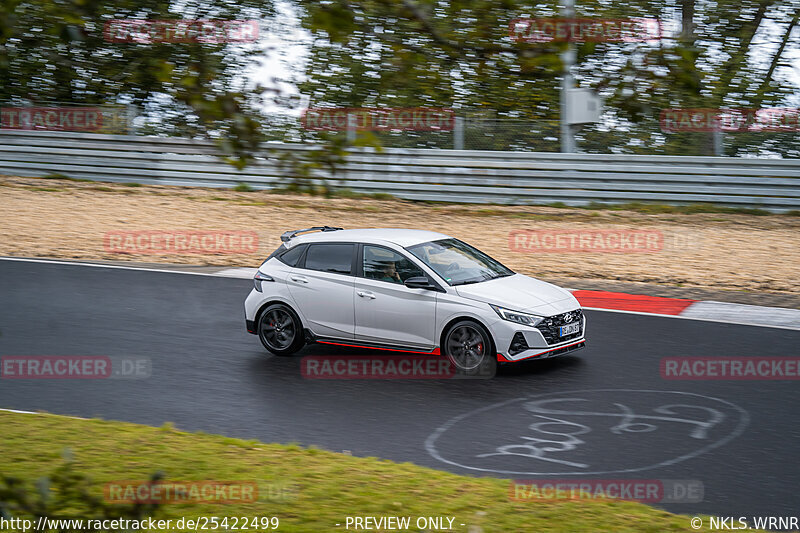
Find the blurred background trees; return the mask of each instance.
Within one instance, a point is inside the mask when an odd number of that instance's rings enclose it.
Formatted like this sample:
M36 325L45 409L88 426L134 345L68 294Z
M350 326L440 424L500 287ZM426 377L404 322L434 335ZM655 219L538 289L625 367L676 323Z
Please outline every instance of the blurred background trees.
M239 156L251 153L260 139L259 97L264 87L249 87L242 74L255 57L266 52L253 47L228 44L155 42L146 44L107 42L103 33L106 22L121 19L260 19L273 13L272 4L259 0L203 0L199 1L141 0L4 0L0 5L0 80L0 101L4 106L62 104L101 105L130 104L156 119L152 129L156 133L194 136L205 135L218 139L226 154Z
M559 54L565 43L514 43L508 35L508 22L517 17L543 18L560 16L558 2L533 3L512 1L472 0L442 2L431 0L335 0L324 2L300 0L303 24L314 36L305 82L300 87L316 106L392 106L415 105L448 106L468 112L480 109L499 118L558 121L558 80L563 69ZM639 17L661 19L666 38L654 43L585 43L577 45L577 63L573 71L580 86L595 88L606 100L606 122L582 133L583 149L591 149L594 142L606 151L613 148L647 152L658 144L666 154L694 148L695 153L709 153L710 134L662 134L658 122L661 108L751 108L800 105L800 57L799 0L672 0L662 1L624 0L619 1L577 0L576 17L613 19ZM747 141L734 147L732 155L766 143L775 152L797 155L797 133L737 134Z
M111 19L258 19L264 27L274 26L276 12L282 9L294 14L309 37L305 57L287 60L301 100L309 107L450 107L467 119L466 133L478 149L557 150L562 43L517 43L509 37L509 21L521 17L559 17L558 1L535 3L506 0L280 0L274 2L210 0L4 0L0 8L0 103L5 106L57 103L134 105L148 120L140 132L159 134L216 138L227 154L245 160L263 139L321 141L321 135L299 128L296 110L273 105L284 96L277 88L255 82L254 63L281 51L261 44L157 43L112 43L103 39L103 25ZM594 89L606 100L603 122L583 128L578 137L583 151L694 154L712 154L714 136L704 133L664 133L657 122L662 108L752 108L800 105L800 0L577 0L575 16L589 18L659 18L666 38L649 42L577 44L576 84ZM726 155L778 154L798 157L798 132L730 133L725 136ZM440 134L404 133L400 135L378 135L368 141L391 145L452 147Z

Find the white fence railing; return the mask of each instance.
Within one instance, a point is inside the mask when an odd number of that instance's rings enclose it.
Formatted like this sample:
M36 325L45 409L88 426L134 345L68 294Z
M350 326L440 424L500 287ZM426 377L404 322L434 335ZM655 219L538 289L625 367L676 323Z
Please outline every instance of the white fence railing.
M542 204L560 202L569 205L584 205L590 202L620 203L633 201L684 204L704 202L737 207L755 207L776 211L800 210L800 160L628 155L612 155L413 149L386 149L379 153L369 149L354 149L336 176L335 185L361 192L385 192L404 199L455 202L511 204ZM149 184L230 187L242 182L259 189L283 187L293 178L288 167L276 164L283 151L299 153L315 149L312 145L264 144L264 155L240 171L220 159L212 142L185 139L79 133L0 130L0 174L24 176L42 176L56 173L75 178ZM317 176L330 178L320 171Z

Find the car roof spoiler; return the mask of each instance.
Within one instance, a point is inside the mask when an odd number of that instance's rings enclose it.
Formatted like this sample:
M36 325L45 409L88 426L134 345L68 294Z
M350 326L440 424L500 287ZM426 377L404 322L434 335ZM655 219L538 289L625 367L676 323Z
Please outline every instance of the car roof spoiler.
M313 231L320 231L324 232L341 230L344 229L339 227L321 226L316 227L287 231L281 235L281 242L287 242L294 237L301 233Z

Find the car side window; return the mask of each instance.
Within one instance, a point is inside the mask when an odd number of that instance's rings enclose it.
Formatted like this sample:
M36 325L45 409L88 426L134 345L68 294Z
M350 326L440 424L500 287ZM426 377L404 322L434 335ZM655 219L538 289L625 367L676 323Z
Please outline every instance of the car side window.
M304 268L314 270L349 275L351 274L354 244L326 244L310 244L306 255Z
M295 267L302 255L307 245L301 244L302 245L297 245L285 252L278 256L278 259L285 264L291 267Z
M395 251L379 246L363 245L363 272L365 278L401 284L403 284L407 278L425 276L425 273L411 261Z

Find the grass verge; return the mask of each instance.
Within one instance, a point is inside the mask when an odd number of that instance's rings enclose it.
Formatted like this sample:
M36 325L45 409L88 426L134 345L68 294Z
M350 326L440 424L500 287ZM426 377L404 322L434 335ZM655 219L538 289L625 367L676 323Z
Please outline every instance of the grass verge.
M247 517L277 516L280 520L279 532L319 532L343 530L346 516L411 516L412 523L420 516L455 516L453 530L472 533L546 531L578 532L583 531L645 532L691 531L690 517L675 515L639 503L610 501L552 501L529 503L509 500L509 480L465 477L405 463L400 464L374 458L361 458L293 445L278 445L177 430L168 424L161 428L101 420L84 420L59 416L0 412L0 463L3 475L20 478L32 484L61 465L67 448L76 470L91 477L91 489L101 498L103 484L121 480L147 480L156 471L162 471L167 481L220 480L255 481L260 488L258 502L230 504L165 504L158 510L161 518L212 516Z
M688 214L709 213L732 214L742 214L758 216L780 215L793 216L800 216L800 210L794 210L781 213L774 213L760 208L734 207L722 206L709 203L698 203L679 205L638 202L614 203L591 202L582 206L568 206L561 202L546 204L550 207L593 210L626 211L632 211L647 214Z

